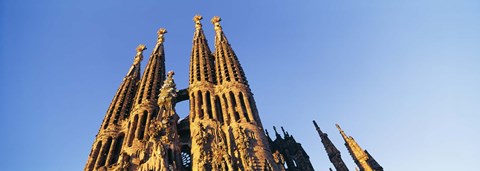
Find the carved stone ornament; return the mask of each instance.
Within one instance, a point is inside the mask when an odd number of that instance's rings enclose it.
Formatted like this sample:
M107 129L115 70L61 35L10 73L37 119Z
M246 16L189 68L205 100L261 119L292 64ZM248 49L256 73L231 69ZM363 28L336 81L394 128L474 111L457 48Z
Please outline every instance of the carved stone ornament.
M214 16L211 20L212 24L214 25L214 29L217 31L223 30L222 29L222 28L220 24L221 18L218 16Z
M193 19L195 23L195 28L197 29L201 29L202 27L202 25L200 21L201 20L204 18L200 15L195 15Z

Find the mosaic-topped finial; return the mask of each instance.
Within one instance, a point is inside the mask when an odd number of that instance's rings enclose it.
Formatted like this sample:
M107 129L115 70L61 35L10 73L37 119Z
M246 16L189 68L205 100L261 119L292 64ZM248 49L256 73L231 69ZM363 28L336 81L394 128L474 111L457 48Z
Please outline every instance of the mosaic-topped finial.
M201 20L204 18L202 16L197 14L197 15L194 16L193 20L194 20L196 25L195 26L196 29L201 29L202 27L202 25L200 21Z
M167 31L165 28L160 28L158 32L157 31L158 37L158 41L160 42L164 42L164 34L168 32Z
M211 20L212 24L214 24L214 28L217 32L218 31L222 30L222 28L220 24L221 18L218 16L214 16Z

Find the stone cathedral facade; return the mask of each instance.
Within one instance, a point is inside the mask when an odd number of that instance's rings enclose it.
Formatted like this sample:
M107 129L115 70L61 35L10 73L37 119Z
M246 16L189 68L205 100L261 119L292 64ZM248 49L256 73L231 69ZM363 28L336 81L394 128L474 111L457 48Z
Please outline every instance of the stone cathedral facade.
M314 170L309 158L300 144L282 128L283 138L275 129L275 141L271 138L262 125L253 95L249 87L247 79L238 59L229 43L220 23L221 19L215 16L211 21L215 32L214 51L210 50L200 21L202 16L194 16L195 28L190 59L189 86L184 89L177 89L173 76L173 71L166 73L165 68L164 37L167 32L164 28L158 31L158 38L141 77L140 72L140 63L143 59L144 45L139 45L133 63L125 76L108 109L94 142L84 170L89 171L118 171L163 171L176 170L180 171L239 170L281 171ZM187 117L180 119L175 110L176 103L186 100L190 101L190 111ZM335 165L340 157L337 149L338 155L332 162L338 170L343 170ZM364 164L363 160L354 159L357 163ZM319 131L323 143L325 137ZM370 156L367 151L365 155Z

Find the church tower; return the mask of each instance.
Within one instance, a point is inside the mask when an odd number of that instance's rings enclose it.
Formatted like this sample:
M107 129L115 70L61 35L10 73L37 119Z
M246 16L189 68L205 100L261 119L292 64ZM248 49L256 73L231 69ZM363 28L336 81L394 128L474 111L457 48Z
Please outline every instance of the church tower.
M275 128L276 140L272 140L262 125L255 102L243 69L220 24L220 17L214 17L211 21L215 30L214 52L210 50L201 22L202 17L198 15L194 17L195 26L190 59L188 88L178 90L171 71L166 76L165 69L164 36L167 31L163 29L158 30L158 37L142 76L140 76L140 63L143 58L144 45L139 45L133 63L119 87L106 113L95 139L84 169L86 171L165 171L169 170L182 171L225 171L241 170L248 171L280 171L313 170L309 157L301 145L290 135L282 129L284 137L280 137ZM381 167L366 150L362 150L351 137L347 137L337 124L348 149L361 171L384 171ZM337 171L348 171L340 157L340 153L315 122L313 122ZM176 103L189 99L190 104L189 115L181 120L175 109Z
M189 84L190 112L189 116L192 142L191 146L192 162L192 170L221 170L232 165L224 162L230 162L231 160L226 151L226 141L222 131L219 129L223 120L222 112L218 109L218 99L214 98L215 93L214 89L215 85L214 83L213 57L208 46L200 21L202 17L198 15L194 17L195 25L195 30L193 40L192 50L190 62L190 77ZM218 150L222 154L213 154Z
M313 123L320 137L326 151L328 155L329 159L334 166L336 170L337 171L348 171L348 169L343 161L341 157L340 151L336 148L329 138L327 134L322 132L319 127L315 121L313 121Z
M366 150L364 151L356 142L351 136L347 136L337 123L336 126L343 138L345 142L345 145L347 148L354 161L360 169L360 171L383 171L383 169L370 155Z
M193 166L192 170L278 170L278 166L274 163L262 125L259 118L255 103L243 70L220 25L220 18L215 16L212 20L215 30L215 52L212 54L209 49L200 21L202 16L195 16L194 20L196 24L196 28L194 36L190 68L190 83L189 87L190 99L190 124L192 143Z
M125 134L122 130L121 121L127 117L132 107L133 99L137 89L137 83L140 78L140 63L143 58L143 51L146 49L144 45L139 45L137 48L137 53L134 59L134 61L127 74L123 80L108 109L102 124L95 140L84 170L94 170L100 167L103 167L117 162L119 153L122 147L123 141L124 143Z

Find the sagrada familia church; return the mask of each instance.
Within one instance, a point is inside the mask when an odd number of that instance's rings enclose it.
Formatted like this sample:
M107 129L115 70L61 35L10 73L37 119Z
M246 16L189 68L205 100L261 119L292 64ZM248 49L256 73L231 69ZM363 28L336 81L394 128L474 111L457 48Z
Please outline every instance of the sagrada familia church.
M164 36L167 31L163 29L158 30L158 38L142 76L140 74L140 63L143 58L144 45L139 45L133 62L116 93L108 109L94 142L84 170L89 171L207 171L213 170L220 171L307 171L314 170L309 157L300 144L282 128L283 137L275 129L275 141L263 127L254 98L243 70L238 59L228 41L220 24L221 19L215 16L211 21L214 26L215 33L214 52L210 50L200 21L202 16L194 16L195 28L190 61L189 82L188 88L178 90L173 78L174 72L165 73ZM337 125L349 152L360 171L384 171L368 152L360 147L353 138L346 135ZM330 160L337 171L345 171L349 170L343 161L339 151L314 121L314 125L321 139ZM176 114L175 104L189 99L190 108L188 116L182 119Z

